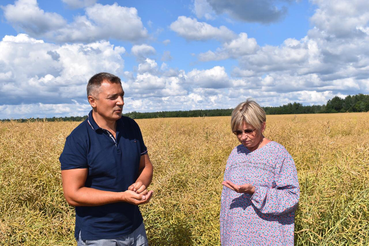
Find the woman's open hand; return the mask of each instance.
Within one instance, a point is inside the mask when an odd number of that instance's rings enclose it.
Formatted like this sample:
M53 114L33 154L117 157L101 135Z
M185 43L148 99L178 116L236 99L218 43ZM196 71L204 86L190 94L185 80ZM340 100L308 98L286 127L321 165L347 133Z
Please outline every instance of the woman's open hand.
M255 190L255 187L253 185L249 184L237 185L233 183L230 181L223 181L222 184L223 185L233 190L238 193L243 193L252 194L250 195L254 194Z

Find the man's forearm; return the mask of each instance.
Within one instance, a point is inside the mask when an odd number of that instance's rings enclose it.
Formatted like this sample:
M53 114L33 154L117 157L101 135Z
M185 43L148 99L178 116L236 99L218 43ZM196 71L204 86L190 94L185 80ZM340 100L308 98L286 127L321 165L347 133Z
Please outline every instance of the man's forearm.
M125 199L124 198L123 192L115 192L99 190L92 188L86 187L82 187L77 190L71 194L69 192L69 194L65 196L68 203L73 206L99 206L111 203L121 202Z
M140 181L141 183L147 187L151 184L152 179L153 175L153 169L151 165L147 165L149 166L145 166L145 167L140 174L136 181L136 183Z
M140 169L139 177L137 178L135 183L141 182L146 187L148 187L151 183L153 175L153 166L151 162L148 154L144 154L146 155L141 156L139 169Z
M113 203L121 202L125 202L137 205L143 203L145 198L143 194L138 194L135 192L127 190L123 192L115 192L98 190L93 188L86 187L82 187L77 191L73 194L67 197L66 198L67 202L72 206L100 206Z

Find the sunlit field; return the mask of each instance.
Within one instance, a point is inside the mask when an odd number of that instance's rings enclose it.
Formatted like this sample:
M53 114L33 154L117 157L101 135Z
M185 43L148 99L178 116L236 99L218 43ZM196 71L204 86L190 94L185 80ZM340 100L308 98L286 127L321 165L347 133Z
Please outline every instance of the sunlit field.
M294 115L276 116L267 116L267 128L265 136L284 145L295 160L301 189L301 198L296 218L295 235L296 245L369 245L369 113L347 114ZM154 166L154 178L150 189L154 191L154 196L149 204L141 206L148 235L150 245L220 245L219 232L219 220L221 184L226 161L230 152L238 143L230 128L230 116L229 117L172 118L137 120L140 126ZM80 123L72 122L44 122L22 123L9 122L0 124L0 245L76 245L73 235L74 227L74 209L65 202L62 191L59 158L66 136Z

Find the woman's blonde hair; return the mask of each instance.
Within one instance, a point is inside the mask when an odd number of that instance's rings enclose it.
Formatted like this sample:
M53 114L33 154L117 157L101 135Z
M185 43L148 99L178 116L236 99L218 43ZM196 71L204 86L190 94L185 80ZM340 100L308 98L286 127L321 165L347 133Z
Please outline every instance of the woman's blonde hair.
M233 132L237 130L243 123L244 122L250 125L259 130L261 129L262 125L262 123L266 122L266 114L264 110L260 107L260 105L253 100L251 99L247 99L246 101L241 103L232 111L231 122L231 127Z

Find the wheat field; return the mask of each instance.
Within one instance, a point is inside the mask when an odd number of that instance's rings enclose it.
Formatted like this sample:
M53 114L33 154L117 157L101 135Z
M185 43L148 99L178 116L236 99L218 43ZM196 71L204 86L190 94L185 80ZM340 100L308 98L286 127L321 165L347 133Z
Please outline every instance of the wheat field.
M265 136L284 145L295 160L301 189L301 196L295 224L295 245L369 245L369 113L345 114L291 115L268 115ZM200 117L196 118L169 118L136 120L141 128L154 168L154 177L150 189L154 191L154 196L149 204L141 205L150 245L219 245L219 220L221 184L226 161L230 152L238 143L230 128L230 117ZM60 165L58 159L64 145L65 137L80 123L76 122L30 122L26 123L2 122L0 126L0 245L76 245L73 235L74 227L74 209L65 202L61 186Z

